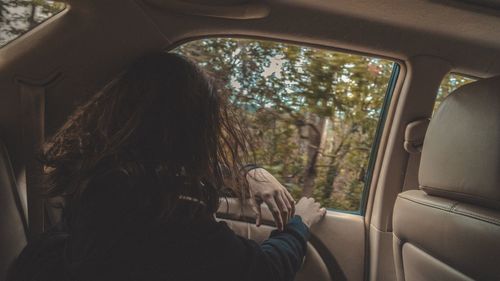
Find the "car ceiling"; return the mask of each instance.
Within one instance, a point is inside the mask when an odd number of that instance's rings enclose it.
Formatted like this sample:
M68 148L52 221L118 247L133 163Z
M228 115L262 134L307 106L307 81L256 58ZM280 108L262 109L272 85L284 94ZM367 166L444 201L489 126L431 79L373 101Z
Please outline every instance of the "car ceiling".
M405 1L385 0L369 1L371 0L358 1L340 0L332 1L310 0L291 0L299 5L302 5L339 14L343 14L387 24L402 27L402 28L466 40L479 44L495 46L500 46L500 11L490 8L463 3L459 1L441 0L423 0Z
M185 16L166 15L168 8L158 10L158 6L147 6L147 0L144 9L159 26L164 34L174 42L186 36L200 36L223 33L236 34L242 33L258 36L278 37L295 41L305 42L382 55L403 60L419 55L428 55L440 57L450 62L455 70L477 76L489 76L500 72L500 64L497 62L500 48L500 11L443 0L415 0L411 1L391 0L364 0L360 1L342 0L289 0L269 1L270 13L268 17L257 20L240 21L209 18L192 17L187 20ZM178 25L173 26L174 21L180 23L185 32L181 32ZM197 2L211 2L198 0Z
M235 34L272 37L382 55L403 60L416 55L430 55L440 57L451 62L457 70L479 76L489 76L500 72L500 63L497 63L497 57L500 52L500 11L449 0L357 0L290 0L260 1L232 0L90 0L68 0L71 11L66 17L73 17L72 26L75 31L79 26L88 30L94 29L93 35L85 38L73 38L74 42L81 40L89 44L102 44L101 36L116 36L116 39L127 40L129 33L128 25L136 23L139 27L145 13L157 28L161 31L169 43L191 37L222 34ZM223 19L212 17L190 16L188 11L177 11L170 8L172 3L181 1L208 5L236 5L246 2L260 2L269 7L271 13L265 18L246 20ZM116 24L112 35L103 25L109 26ZM135 2L138 6L134 9L124 2ZM152 30L143 30L145 35ZM126 44L135 44L128 40Z

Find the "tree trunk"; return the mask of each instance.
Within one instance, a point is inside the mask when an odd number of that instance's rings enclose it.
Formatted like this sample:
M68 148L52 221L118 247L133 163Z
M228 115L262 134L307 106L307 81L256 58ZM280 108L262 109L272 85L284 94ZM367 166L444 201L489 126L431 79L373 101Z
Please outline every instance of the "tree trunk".
M323 190L323 198L326 199L330 198L334 189L334 186L335 180L338 174L338 164L337 164L335 159L332 158L331 161L330 166L327 172L325 186Z
M312 196L314 189L314 185L317 172L316 167L318 160L319 153L321 149L322 145L322 141L325 137L327 131L326 129L327 119L324 117L319 117L314 115L310 115L308 121L309 125L308 132L307 164L305 168L303 180L303 190L302 195L308 197Z
M327 199L331 198L333 192L338 191L335 187L335 182L339 174L339 170L348 151L351 144L346 143L348 136L344 136L340 141L338 145L335 149L332 148L330 161L329 166L326 177L326 182L323 191L323 199Z
M36 7L35 3L32 3L31 6L30 13L28 19L29 30L33 29L37 24L35 20Z

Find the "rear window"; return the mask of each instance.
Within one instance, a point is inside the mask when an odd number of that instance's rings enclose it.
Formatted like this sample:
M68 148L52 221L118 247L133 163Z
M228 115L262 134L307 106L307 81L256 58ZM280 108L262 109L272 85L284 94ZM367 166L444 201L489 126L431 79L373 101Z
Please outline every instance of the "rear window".
M465 76L461 74L453 73L448 73L443 79L440 85L436 99L434 108L434 112L438 108L442 101L452 92L458 88L462 86L472 82L477 81L477 79L472 78Z
M65 9L65 5L62 3L52 1L36 0L0 0L0 47L2 47L40 24L51 17Z

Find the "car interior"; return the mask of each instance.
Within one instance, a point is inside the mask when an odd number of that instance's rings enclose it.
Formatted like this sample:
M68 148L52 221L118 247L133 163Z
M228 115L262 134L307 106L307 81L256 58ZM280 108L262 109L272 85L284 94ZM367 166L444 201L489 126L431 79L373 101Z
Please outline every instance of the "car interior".
M352 208L330 207L324 220L313 228L305 260L295 280L381 280L385 281L456 280L500 280L500 93L500 2L493 0L379 0L373 1L321 0L67 0L53 4L59 9L32 19L38 22L0 46L0 280L4 280L7 269L28 241L54 224L58 218L58 211L41 199L39 192L43 168L35 158L43 142L57 130L76 107L98 91L134 60L151 51L178 51L191 42L211 42L217 38L277 42L303 48L370 58L369 64L388 61L380 102L366 156L368 162L358 205ZM217 217L225 221L237 234L260 242L266 239L274 227L271 213L263 206L263 226L255 227L253 213L246 202L230 198L222 201ZM450 94L441 101L439 95L443 79L451 74L463 77L470 83L449 89ZM6 32L6 13L16 13L21 1L0 0L2 15L0 33Z

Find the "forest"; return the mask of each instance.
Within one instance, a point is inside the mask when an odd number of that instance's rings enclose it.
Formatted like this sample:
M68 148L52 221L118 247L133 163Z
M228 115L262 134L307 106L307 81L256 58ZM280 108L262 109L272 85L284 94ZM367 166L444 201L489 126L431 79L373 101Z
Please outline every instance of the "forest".
M230 100L237 110L242 123L248 130L252 160L272 172L297 198L301 196L312 196L329 208L356 212L360 210L363 191L369 181L369 165L376 132L394 63L388 60L284 43L259 40L228 38L207 38L186 43L173 50L192 59L219 81L230 94ZM42 0L0 0L0 48L65 8L64 4ZM457 74L450 74L445 77L438 93L436 106L454 89L474 80Z
M350 211L359 211L361 197L368 175L367 170L381 111L394 63L387 60L271 41L228 38L211 38L189 42L174 51L191 58L220 81L230 93L231 101L240 112L241 121L247 129L250 136L252 152L256 163L271 171L296 197L313 196L327 207Z

